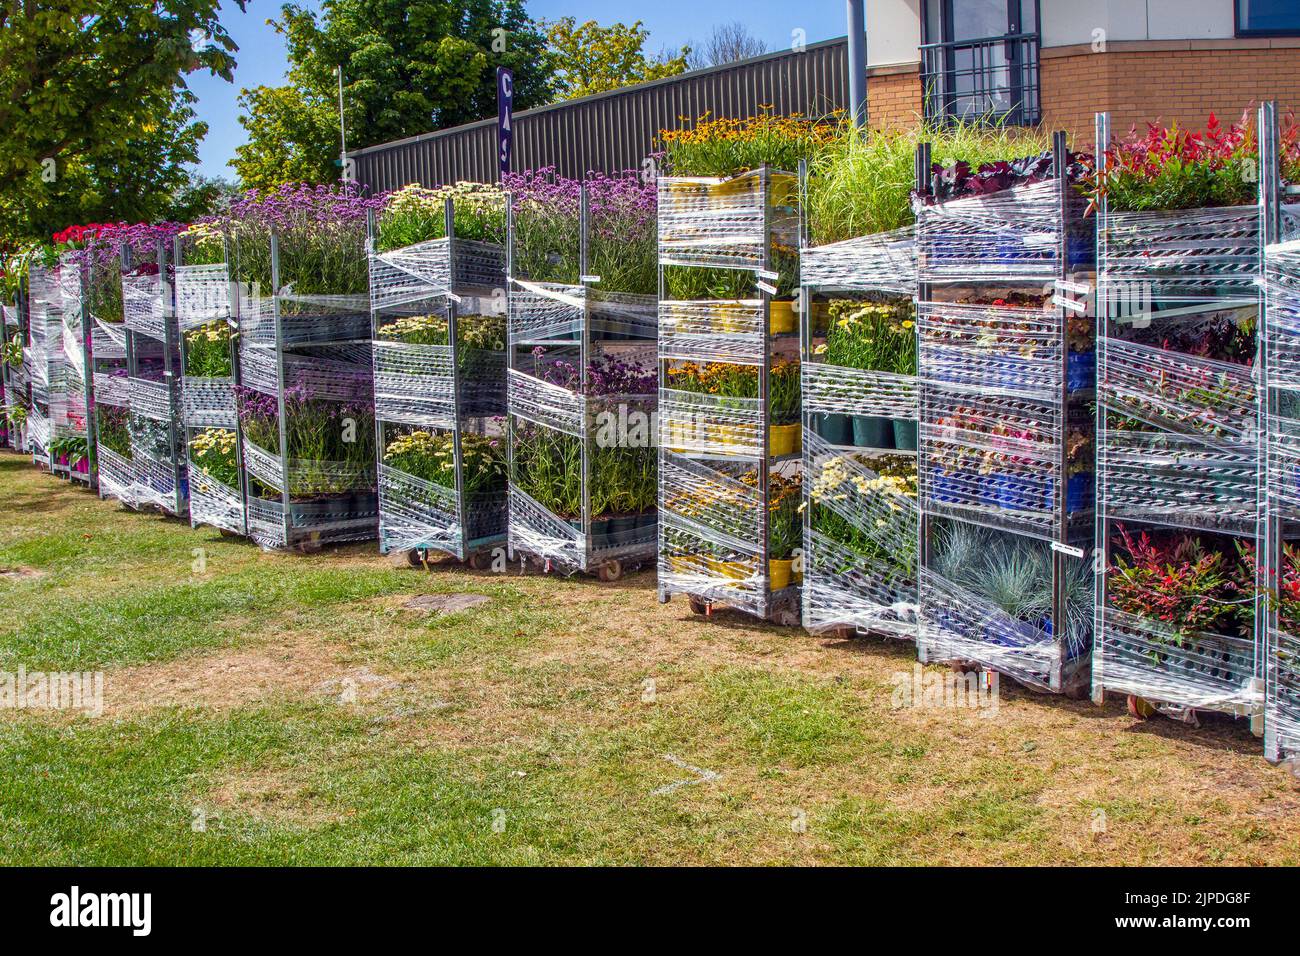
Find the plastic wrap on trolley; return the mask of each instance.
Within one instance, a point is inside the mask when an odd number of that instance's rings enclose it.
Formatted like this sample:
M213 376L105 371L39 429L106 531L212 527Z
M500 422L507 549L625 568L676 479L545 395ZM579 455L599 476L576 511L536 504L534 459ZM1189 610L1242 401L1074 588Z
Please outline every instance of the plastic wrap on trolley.
M1257 205L1211 208L1108 213L1103 237L1106 279L1109 284L1130 284L1153 296L1211 296L1237 293L1254 297L1260 272L1260 211Z
M188 330L216 321L228 320L231 313L231 301L229 271L224 263L180 265L175 267L176 313L179 326L183 330Z
M910 297L915 295L917 287L917 246L915 225L814 247L805 247L801 253L800 267L802 284L816 290L831 290L842 293L855 292L868 292Z
M932 282L967 281L974 278L1020 281L1041 279L1049 282L1062 272L1061 251L1063 230L1074 229L1068 237L1069 265L1083 267L1092 259L1091 237L1075 215L1062 220L1058 182L1052 179L988 194L965 197L928 205L917 202L918 273L921 280ZM1081 197L1070 202L1082 202Z
M542 426L579 438L583 436L587 413L587 404L585 397L574 393L562 387L542 380L515 369L510 369L508 373L508 398L511 415Z
M1180 634L1161 622L1107 606L1104 610L1106 635L1104 652L1094 664L1107 688L1135 690L1151 700L1174 703L1179 707L1245 714L1255 712L1263 706L1263 689L1255 678L1255 648L1252 638L1218 634Z
M767 573L759 566L762 548L758 535L764 500L760 489L741 475L729 475L682 456L664 456L660 463L660 529L659 586L761 614L767 599Z
M242 534L244 530L244 509L243 496L237 488L233 488L209 475L201 468L191 465L188 471L190 511L192 525L209 525L234 533Z
M384 420L413 423L435 428L455 428L457 424L454 367L455 357L451 346L409 344L404 342L376 340L374 344L374 387L376 416Z
M919 433L919 486L923 507L932 514L961 519L1050 540L1058 537L1059 494L1070 496L1069 488L1063 488L1060 444L1066 439L1057 406L1029 398L992 395L927 386L923 395ZM1092 509L1091 488L1081 489L1079 481L1070 503L1077 514Z
M124 272L122 276L122 294L124 321L128 329L160 341L166 337L165 325L168 308L165 300L167 288L155 266L152 272ZM141 265L141 270L149 267Z
M801 369L803 409L814 414L861 415L915 420L919 413L919 383L915 376L819 363L804 363Z
M114 498L128 505L134 505L135 470L132 462L112 449L100 444L97 450L97 470L100 493L104 496Z
M557 283L536 283L513 278L510 296L510 318L509 341L511 345L527 341L576 339L581 332L586 304L586 290L583 286Z
M466 556L467 542L502 539L506 533L506 512L498 499L467 497L465 503L465 522L463 527L456 489L445 487L381 464L379 472L379 491L382 535L389 550L429 548L450 553L463 560Z
M702 362L727 362L756 365L762 362L763 303L759 300L665 300L659 304L659 353L662 358Z
M1056 690L1060 685L1059 673L1067 662L1079 658L1087 649L1087 644L1057 640L1049 617L1036 624L1012 615L978 593L926 567L921 567L919 580L920 602L922 609L919 641L927 661L970 661L1042 690Z
M1066 347L1062 320L1055 311L944 302L925 302L918 304L919 362L925 367L927 381L977 390L982 394L1024 397L1059 403L1062 390L1062 351ZM1092 385L1091 381L1082 376L1081 384Z
M1265 752L1272 760L1300 758L1300 616L1297 612L1296 594L1300 592L1300 548L1296 543L1296 530L1300 525L1300 241L1293 239L1268 246L1265 253L1265 367L1270 398L1267 405L1266 440L1267 505L1270 548L1276 547L1270 583L1278 597L1270 609L1265 648Z
M1253 442L1232 447L1206 445L1201 439L1162 431L1114 430L1099 453L1106 480L1103 492L1108 517L1204 531L1253 536L1258 522L1258 449Z
M791 249L798 249L798 220L793 208L797 200L797 180L793 175L768 170L756 170L728 179L660 177L658 194L659 256L661 264L716 268L763 269L766 245L765 224L776 243Z
M835 449L813 432L804 434L806 497L804 506L812 511L805 525L803 606L804 626L815 631L844 628L883 633L907 639L916 638L919 611L916 585L918 510L916 498L901 485L874 471L872 457ZM823 523L823 515L850 529L850 543L832 536Z
M187 428L234 428L236 420L235 399L231 380L227 378L187 377L182 380L181 405L182 420Z
M430 298L451 295L470 290L489 291L504 287L505 251L499 244L472 240L456 239L443 238L430 240L383 253L372 253L370 260L370 305L376 311L397 311Z

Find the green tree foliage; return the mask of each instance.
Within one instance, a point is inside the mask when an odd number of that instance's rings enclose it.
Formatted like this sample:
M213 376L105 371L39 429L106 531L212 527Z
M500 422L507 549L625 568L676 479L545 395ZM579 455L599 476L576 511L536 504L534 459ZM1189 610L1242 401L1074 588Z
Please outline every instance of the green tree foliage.
M36 238L74 222L156 218L170 205L173 194L190 184L183 164L194 162L206 125L196 121L184 77L203 68L230 81L237 47L219 23L219 0L11 0L0 6L0 197L0 233L12 238Z
M644 46L649 34L639 20L628 26L620 22L605 27L592 20L579 25L573 17L564 17L548 25L548 37L555 71L553 82L560 98L567 99L611 90L636 83L680 74L686 70L691 48L684 47L675 55L646 56Z
M550 99L548 58L543 33L527 15L520 0L324 0L320 13L287 3L273 26L285 37L290 65L287 86L243 91L241 123L250 136L232 163L245 185L265 187L292 180L327 181L340 177L336 66L343 66L345 114L350 149L490 117L496 112L495 69L500 65L514 69L516 110L543 104Z

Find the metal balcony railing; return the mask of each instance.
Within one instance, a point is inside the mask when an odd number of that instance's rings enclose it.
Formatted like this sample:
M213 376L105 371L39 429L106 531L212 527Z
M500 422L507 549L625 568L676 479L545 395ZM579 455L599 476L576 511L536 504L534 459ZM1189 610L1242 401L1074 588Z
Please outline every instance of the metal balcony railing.
M925 114L928 119L994 119L1013 125L1031 125L1038 122L1041 115L1039 93L1039 33L1022 33L971 40L921 45Z

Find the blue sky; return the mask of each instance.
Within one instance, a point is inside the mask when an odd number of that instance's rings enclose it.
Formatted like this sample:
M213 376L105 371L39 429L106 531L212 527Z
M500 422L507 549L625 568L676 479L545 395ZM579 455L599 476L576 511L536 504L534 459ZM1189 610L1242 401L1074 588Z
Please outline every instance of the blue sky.
M656 0L650 4L609 0L532 0L525 5L532 17L551 19L572 15L581 22L592 18L604 24L642 20L651 33L647 49L656 52L706 38L714 26L740 20L772 50L789 46L793 29L804 29L808 43L845 34L845 6L840 0L819 0L797 5L784 0ZM242 14L231 0L223 0L223 23L240 48L233 84L203 74L189 77L189 86L198 98L197 115L209 124L209 132L200 150L200 172L234 178L226 164L244 138L238 119L237 97L240 88L282 84L287 66L283 41L265 21L279 14L280 3L273 0L251 0ZM320 0L299 0L300 5L320 9Z

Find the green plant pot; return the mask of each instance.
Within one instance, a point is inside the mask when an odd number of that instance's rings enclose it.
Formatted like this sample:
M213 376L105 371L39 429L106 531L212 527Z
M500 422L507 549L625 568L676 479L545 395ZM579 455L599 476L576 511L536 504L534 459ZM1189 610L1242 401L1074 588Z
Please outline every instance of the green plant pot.
M897 449L901 450L916 451L918 446L918 422L904 419L894 419L892 427L894 444Z
M853 444L859 447L883 449L890 449L894 448L893 427L893 421L888 418L863 416L854 416L852 422Z
M814 425L817 434L828 443L834 445L849 445L853 439L853 429L850 416L845 414L829 413L823 413L815 416Z

